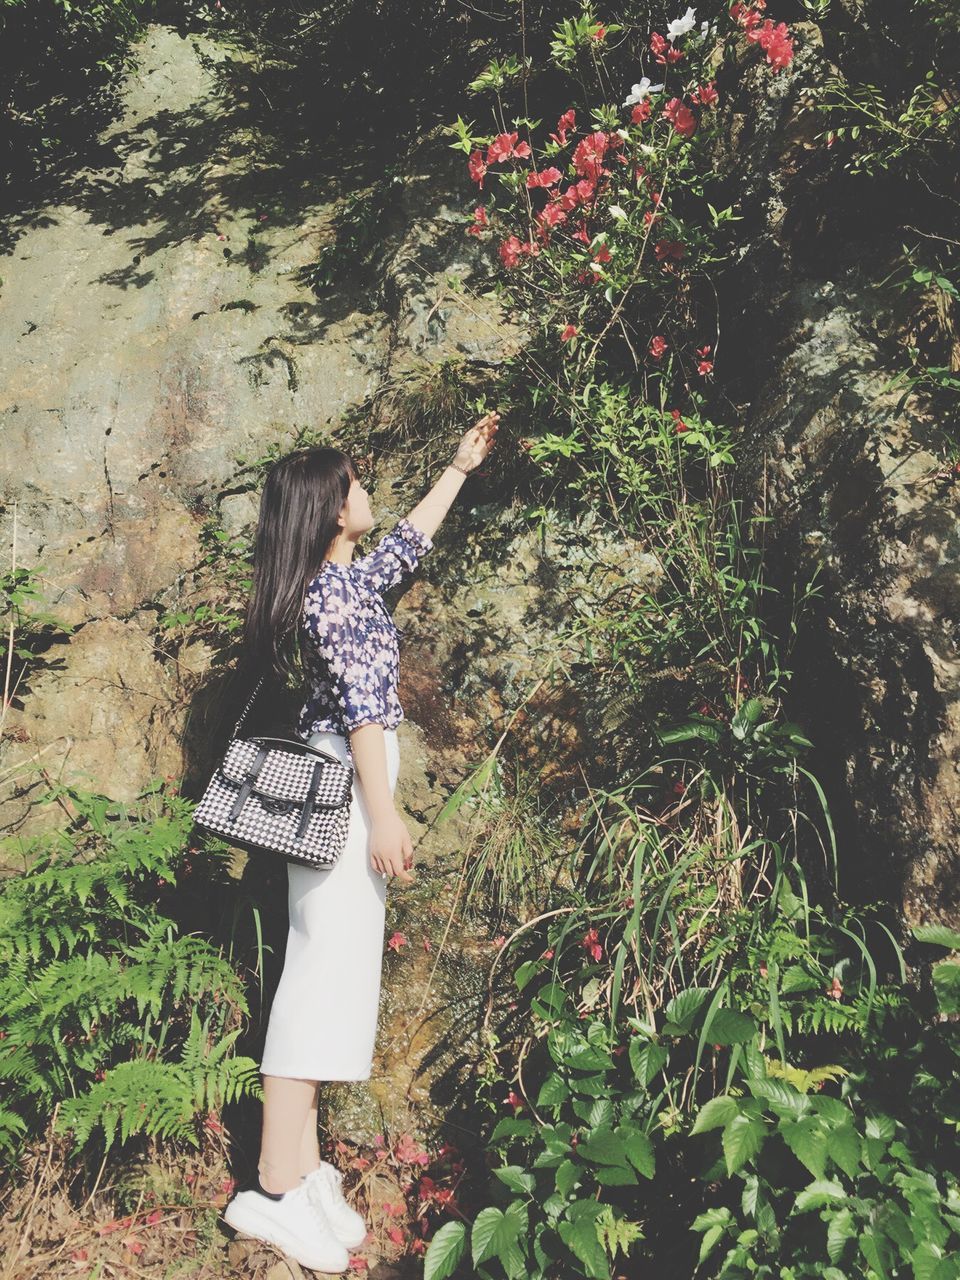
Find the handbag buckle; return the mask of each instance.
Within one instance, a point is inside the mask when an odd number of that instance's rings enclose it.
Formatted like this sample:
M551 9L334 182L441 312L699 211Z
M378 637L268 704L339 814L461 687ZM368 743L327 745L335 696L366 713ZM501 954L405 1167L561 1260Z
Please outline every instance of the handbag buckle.
M261 808L274 815L285 814L290 812L297 807L297 803L292 800L287 800L263 795L258 793L257 798Z

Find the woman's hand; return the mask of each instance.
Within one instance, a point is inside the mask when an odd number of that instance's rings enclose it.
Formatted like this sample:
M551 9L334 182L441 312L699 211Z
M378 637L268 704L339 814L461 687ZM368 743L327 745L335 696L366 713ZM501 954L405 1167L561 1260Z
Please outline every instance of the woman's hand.
M381 875L393 876L407 883L413 883L413 878L406 869L413 866L413 847L411 838L403 821L395 811L374 822L371 827L370 846L370 859L373 869Z
M491 411L479 419L476 424L463 435L455 456L454 461L466 470L473 470L481 464L495 444L500 415L499 411Z

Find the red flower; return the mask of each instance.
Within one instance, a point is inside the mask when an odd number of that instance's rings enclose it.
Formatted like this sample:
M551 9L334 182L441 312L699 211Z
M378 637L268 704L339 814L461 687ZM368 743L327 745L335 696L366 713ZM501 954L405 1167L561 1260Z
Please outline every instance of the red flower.
M592 33L591 38L599 42L603 41L607 33L606 27L599 25L596 32Z
M566 145L568 132L575 129L575 113L574 109L569 109L559 119L557 125L557 132L549 135L551 139L559 146Z
M511 157L520 158L526 158L530 156L531 152L529 144L525 142L517 143L518 132L498 134L488 146L486 162L488 166L492 164L502 162Z
M688 426L683 422L678 409L671 409L669 412L674 419L676 432L683 432L688 430ZM677 783L673 790L679 794L683 793L684 788L682 783Z
M468 234L479 236L483 230L489 226L484 205L478 205L474 211L474 221L467 229Z
M599 961L603 953L603 948L599 941L599 937L595 927L591 927L581 940L581 944L589 953L594 961Z
M677 48L658 33L654 32L651 36L650 47L655 55L655 62L666 65L676 63L684 57L683 51Z
M563 175L559 169L552 167L539 172L533 171L527 175L526 184L527 188L544 187L551 187L561 180Z
M716 104L718 100L718 95L714 87L716 81L710 81L708 85L698 85L691 95L694 100L705 106L712 106Z
M777 73L791 62L794 51L788 28L783 22L774 25L771 19L765 19L761 27L746 31L748 39L759 43L766 53L768 61Z
M551 947L550 949L546 949L543 953L543 957L546 959L551 959L555 955L554 951Z
M691 137L697 128L697 117L682 103L681 99L674 97L666 105L661 113L662 117L668 119L673 125L676 132L685 137Z
M545 228L553 227L562 224L567 218L567 214L558 201L551 201L539 214L535 215L536 220Z
M399 931L395 931L390 938L388 942L388 948L399 951L401 947L407 945L408 940L404 934Z
M593 197L595 192L595 183L585 179L583 179L572 185L559 197L560 206L566 210L571 210L580 205L588 203Z
M743 29L748 32L761 22L760 14L755 9L743 4L738 2L733 4L730 10L730 17ZM757 9L765 8L765 4L758 4Z
M595 252L593 256L595 264L601 264L606 263L612 260L612 256L606 245L601 245Z
M651 340L649 347L649 353L655 359L660 359L664 353L668 349L668 345L661 335L656 335Z
M583 138L574 150L572 160L577 173L595 183L599 180L600 176L610 172L601 164L611 141L609 135L602 131L598 131Z
M576 325L571 324L567 324L562 331L560 337L562 342L566 342L578 334L579 331Z
M531 242L523 243L515 235L511 235L508 240L503 242L498 251L502 261L507 268L512 268L518 265L521 257L525 255L536 256L540 251L540 246Z
M418 1164L425 1167L429 1164L429 1157L423 1149L417 1145L411 1135L404 1133L398 1140L394 1147L394 1154L401 1163Z
M524 1106L524 1100L512 1090L510 1090L505 1101L511 1106L512 1106L515 1112Z
M469 174L473 181L477 182L480 189L483 190L483 180L487 170L487 166L483 161L482 154L479 150L475 150L470 156L468 162L468 168Z
M632 123L639 124L647 120L650 116L652 107L651 102L647 99L645 99L633 107L631 114Z
M522 255L523 246L516 235L511 235L508 239L501 244L498 251L504 266L511 269L517 266Z
M665 240L659 240L655 247L655 255L659 261L663 261L667 259L675 259L679 260L683 255L684 249L682 242Z
M843 993L843 987L838 976L834 975L831 986L825 989L827 996L836 1000L840 1000Z

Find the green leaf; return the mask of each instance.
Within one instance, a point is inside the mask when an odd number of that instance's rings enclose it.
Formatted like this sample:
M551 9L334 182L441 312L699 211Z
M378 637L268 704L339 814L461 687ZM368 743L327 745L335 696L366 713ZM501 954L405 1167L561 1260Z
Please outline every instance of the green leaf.
M632 1168L627 1165L599 1165L593 1171L593 1175L596 1181L603 1185L614 1185L619 1186L636 1185L638 1181L637 1175Z
M733 1009L721 1008L716 1010L708 1025L704 1029L704 1036L707 1041L723 1045L740 1044L751 1040L756 1032L756 1023L748 1015Z
M569 1195L581 1178L583 1173L582 1168L570 1159L564 1159L557 1168L555 1174L555 1183L556 1191L565 1198Z
M696 1016L711 992L709 988L693 988L682 991L666 1005L665 1017L671 1029L670 1034L684 1034L692 1029Z
M646 1087L667 1062L669 1055L669 1051L666 1046L652 1042L643 1042L638 1036L630 1039L628 1054L631 1066L638 1080Z
M934 944L953 950L960 950L960 933L940 924L926 924L912 927L911 932L918 941Z
M716 1225L707 1230L702 1239L698 1259L698 1264L702 1264L712 1251L718 1242L723 1236L725 1228L719 1225Z
M430 1241L424 1257L424 1280L444 1280L452 1274L464 1255L466 1244L466 1225L459 1221L451 1221L446 1223L437 1230Z
M627 1156L622 1139L610 1129L601 1128L593 1131L578 1143L577 1152L579 1157L597 1164L627 1166Z
M557 1228L562 1240L583 1265L590 1280L609 1280L609 1263L597 1232L596 1219L603 1207L594 1200L580 1200L568 1206L568 1220L559 1222Z
M490 1142L496 1142L505 1137L531 1137L535 1131L535 1126L532 1121L517 1117L505 1116L497 1123L491 1135Z
M653 1146L648 1136L638 1130L625 1133L623 1129L619 1131L623 1137L624 1148L631 1163L644 1177L653 1178L655 1170L655 1158Z
M881 1239L875 1235L873 1231L869 1230L862 1233L859 1239L860 1250L867 1263L882 1280L888 1280L889 1274L886 1264L886 1257L887 1249Z
M844 1189L841 1184L835 1181L818 1180L810 1184L799 1193L795 1201L794 1212L801 1213L820 1208L829 1203L845 1199L846 1195Z
M509 1256L512 1251L510 1246L514 1245L519 1231L519 1223L515 1217L509 1216L495 1206L490 1206L480 1211L474 1221L471 1236L472 1259L474 1266L495 1256L500 1257Z
M855 1178L859 1169L862 1151L861 1141L851 1120L828 1131L827 1142L827 1150L830 1157L848 1177Z
M695 1134L728 1125L740 1112L740 1108L737 1100L727 1095L722 1095L707 1102L699 1111L691 1132Z
M753 1095L766 1101L778 1109L798 1119L809 1109L809 1102L807 1098L786 1081L775 1078L766 1078L762 1079L750 1079L746 1082Z
M827 1251L831 1262L836 1263L840 1262L847 1241L854 1237L856 1233L856 1227L852 1212L849 1208L844 1207L830 1217L828 1224L827 1237Z
M784 970L781 980L781 992L786 994L816 989L820 985L817 979L799 965L791 965Z
M788 1147L815 1179L823 1179L827 1154L827 1137L819 1119L815 1117L807 1117L797 1121L783 1121L780 1126L780 1133Z
M877 1139L888 1144L895 1136L896 1128L894 1120L889 1116L883 1113L878 1113L867 1117L865 1131L868 1138Z
M494 1170L495 1175L512 1191L518 1194L531 1194L535 1187L535 1178L533 1174L519 1166L504 1166Z
M765 1128L763 1122L744 1114L739 1114L723 1129L722 1142L728 1175L731 1175L759 1152L765 1137Z
M755 1217L759 1191L759 1178L754 1174L750 1174L745 1178L741 1201L742 1212L747 1216Z
M570 1091L564 1079L558 1073L552 1072L545 1079L537 1096L536 1105L540 1107L563 1104L569 1097Z
M931 974L934 988L941 1012L950 1015L960 1013L960 964L945 961L933 966Z

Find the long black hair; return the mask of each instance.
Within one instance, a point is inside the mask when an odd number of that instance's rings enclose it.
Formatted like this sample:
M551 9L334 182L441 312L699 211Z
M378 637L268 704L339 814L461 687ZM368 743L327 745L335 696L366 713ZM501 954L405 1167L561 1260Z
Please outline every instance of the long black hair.
M241 673L272 675L284 683L289 676L299 680L302 674L299 621L307 585L316 574L339 529L337 518L359 473L351 455L333 447L311 447L289 453L270 468L262 491L254 547L253 581L246 612L240 667Z

